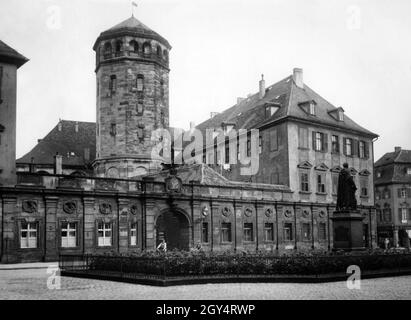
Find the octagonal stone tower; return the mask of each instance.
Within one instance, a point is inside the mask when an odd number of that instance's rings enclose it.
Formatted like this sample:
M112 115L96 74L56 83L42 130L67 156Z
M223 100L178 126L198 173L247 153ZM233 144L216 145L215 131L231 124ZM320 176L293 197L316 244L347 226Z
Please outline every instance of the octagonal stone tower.
M96 112L96 141L97 145L96 159L93 165L97 177L130 178L146 173L160 170L162 159L158 157L152 157L151 150L154 144L151 140L151 132L157 128L169 128L169 53L171 47L168 41L135 18L132 17L100 34L93 48L96 54L97 101Z

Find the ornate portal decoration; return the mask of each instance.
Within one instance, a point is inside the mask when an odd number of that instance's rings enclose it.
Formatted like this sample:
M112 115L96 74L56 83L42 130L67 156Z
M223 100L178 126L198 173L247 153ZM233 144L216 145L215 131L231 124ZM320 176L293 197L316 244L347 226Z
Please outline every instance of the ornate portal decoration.
M322 218L324 218L326 214L325 213L322 209L319 213L319 217Z
M109 214L113 211L112 210L111 204L107 203L102 203L102 205L101 203L99 207L100 213L107 215L105 214Z
M229 207L223 207L222 210L222 215L226 217L230 216L231 214L231 208Z
M130 208L130 212L132 215L136 215L138 213L138 209L137 205L132 205Z
M182 183L181 179L175 176L171 176L166 179L166 187L168 192L179 193L181 192L182 188Z
M36 201L30 200L26 200L28 201L23 201L22 206L23 211L29 213L36 213L38 208L37 203Z
M303 217L308 218L310 214L308 210L303 210L303 214L302 212Z
M272 208L267 208L265 211L266 218L267 217L271 217L273 215L274 211Z
M77 207L77 206L76 202L72 201L68 201L63 204L63 211L68 214L72 214L76 213Z
M247 218L248 217L252 216L253 212L253 209L249 207L248 207L244 210L244 214Z

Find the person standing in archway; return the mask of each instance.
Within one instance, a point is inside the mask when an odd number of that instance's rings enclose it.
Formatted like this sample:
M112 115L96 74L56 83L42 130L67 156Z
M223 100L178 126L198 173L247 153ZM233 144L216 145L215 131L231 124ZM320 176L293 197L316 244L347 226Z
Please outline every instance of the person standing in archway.
M161 252L166 253L167 249L167 245L165 241L165 239L162 239L161 243L157 246L157 251Z

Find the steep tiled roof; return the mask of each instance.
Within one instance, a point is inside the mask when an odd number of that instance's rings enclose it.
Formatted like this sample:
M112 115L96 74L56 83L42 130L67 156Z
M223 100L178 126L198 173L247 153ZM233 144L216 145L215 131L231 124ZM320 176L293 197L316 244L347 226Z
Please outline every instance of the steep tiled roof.
M378 172L382 175L379 177L375 174L375 184L392 183L411 183L411 175L407 174L407 168L411 168L411 150L398 149L398 150L384 154L375 164L375 172Z
M89 122L80 122L63 120L60 122L61 126L61 132L59 129L59 123L48 133L44 139L38 141L38 143L32 150L16 161L19 164L30 163L32 158L33 158L35 164L54 164L54 157L57 153L63 156L63 165L70 166L86 166L92 162L95 158L96 146L96 124ZM89 155L89 159L84 158L87 152L86 149L88 149ZM76 122L78 125L78 132L75 131Z
M259 128L281 120L287 118L293 118L331 126L345 130L350 130L358 133L376 137L377 135L364 128L356 123L346 115L344 115L344 121L339 121L330 114L338 109L319 95L305 84L303 88L298 87L293 80L293 76L289 76L267 88L263 98L259 100L259 94L257 93L247 98L241 102L222 112L198 125L197 128L203 132L208 128L219 128L223 122L235 123L237 130L243 128ZM300 106L300 104L309 101L315 101L316 105L316 115L312 116L306 113ZM279 108L271 117L267 118L264 107L269 104L278 105Z
M24 64L29 60L2 41L0 39L0 61L6 62L14 64L18 67L22 66Z

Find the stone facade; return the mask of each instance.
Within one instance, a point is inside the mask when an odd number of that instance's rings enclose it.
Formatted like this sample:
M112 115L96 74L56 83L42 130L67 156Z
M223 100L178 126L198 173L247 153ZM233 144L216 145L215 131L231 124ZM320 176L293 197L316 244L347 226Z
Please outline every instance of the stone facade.
M133 177L158 170L161 162L161 157L153 157L151 153L153 145L152 132L158 128L169 128L169 52L171 48L167 41L152 34L147 34L147 27L139 27L137 19L131 18L123 23L101 34L94 47L96 55L97 97L97 158L94 165L96 175L102 177L122 178Z

